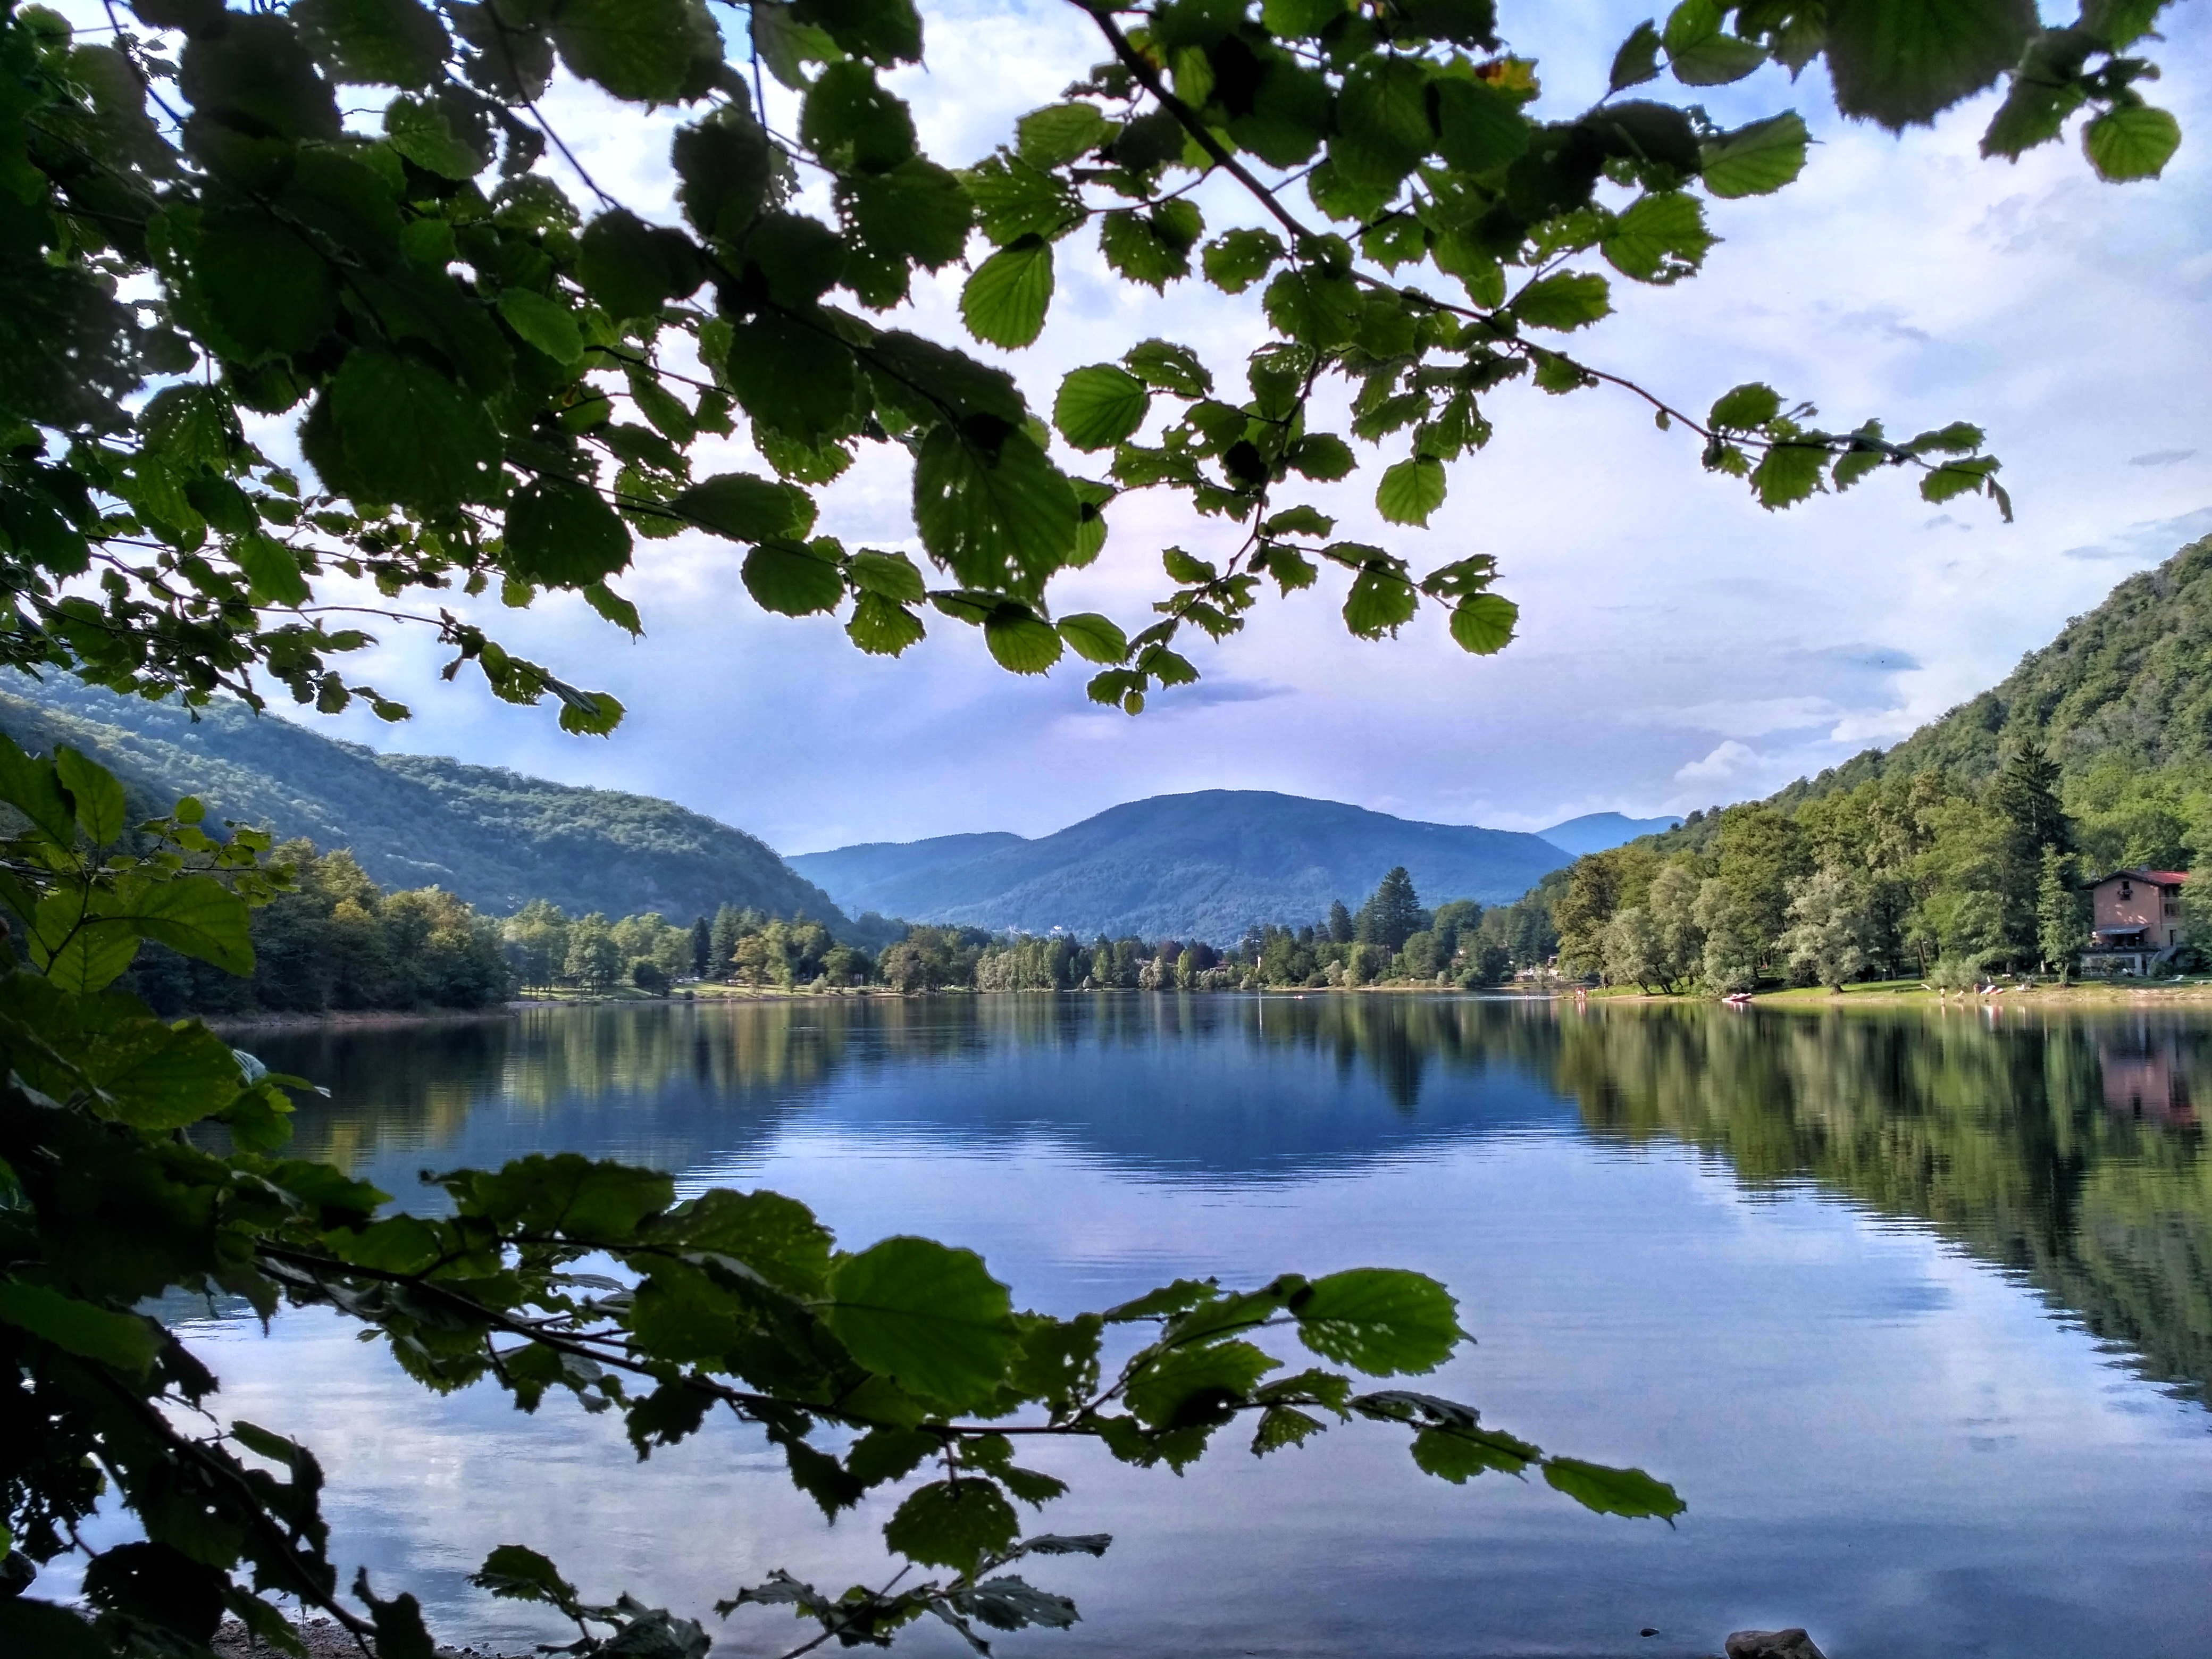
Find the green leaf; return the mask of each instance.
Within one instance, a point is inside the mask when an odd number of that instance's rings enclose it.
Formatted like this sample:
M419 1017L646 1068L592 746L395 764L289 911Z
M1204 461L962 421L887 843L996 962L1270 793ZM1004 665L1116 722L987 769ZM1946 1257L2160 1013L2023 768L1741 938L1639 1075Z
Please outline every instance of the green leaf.
M1392 634L1414 614L1419 601L1413 586L1401 575L1389 570L1370 567L1363 569L1356 578L1341 611L1348 629L1359 638L1376 639Z
M1509 308L1524 322L1533 326L1565 331L1588 325L1610 313L1609 284L1604 277L1595 273L1564 271L1535 279L1513 297Z
M1830 454L1826 444L1784 440L1771 444L1749 478L1763 507L1778 511L1808 498L1820 487Z
M911 0L797 0L792 13L800 24L818 26L842 48L884 65L896 62L919 62L923 53L922 22Z
M1749 76L1767 61L1767 50L1755 42L1716 32L1668 54L1669 67L1676 80L1692 87L1729 84Z
M297 606L307 602L312 591L295 555L287 547L257 532L231 543L230 553L249 581L249 601L256 605Z
M1600 244L1601 252L1615 269L1635 280L1667 285L1695 272L1715 240L1705 226L1703 205L1696 198L1676 191L1650 193L1640 198L1611 223Z
M0 799L23 812L40 830L65 847L74 844L76 835L74 810L62 791L54 763L29 756L7 734L0 732Z
M921 1238L898 1236L840 1261L832 1273L824 1321L860 1364L890 1376L908 1392L928 1397L955 1411L969 1409L991 1397L1019 1350L1007 1289L989 1276L980 1256Z
M696 248L682 231L650 225L623 209L599 214L583 228L578 241L577 274L586 292L617 319L651 316L669 299L696 289L703 272Z
M999 434L995 449L985 447L963 430L943 424L931 432L917 457L914 475L915 517L925 549L967 586L1031 595L1074 551L1079 507L1068 482L1026 435L1016 430Z
M2100 176L2111 183L2158 178L2176 151L2181 140L2181 129L2176 118L2169 111L2135 103L2112 109L2088 122L2083 131L2084 151Z
M975 208L957 175L919 157L885 173L843 179L837 189L841 208L867 251L879 258L939 268L962 258ZM871 304L893 303L906 292L902 271L890 299L864 294Z
M1164 291L1168 283L1189 274L1189 252L1204 228L1198 208L1185 198L1163 203L1146 213L1130 209L1110 210L1101 216L1100 247L1109 264L1126 279Z
M1190 347L1157 338L1144 341L1124 354L1123 362L1146 385L1189 399L1207 395L1212 391L1212 377Z
M806 493L797 487L747 473L729 473L708 477L678 492L667 505L699 526L736 542L757 542L770 538L804 534L812 523L812 501Z
M1023 605L1001 605L984 621L986 644L994 660L1009 672L1025 674L1042 673L1058 661L1062 653L1062 640L1057 630Z
M1409 1450L1417 1466L1425 1472L1458 1486L1487 1470L1518 1474L1540 1455L1536 1446L1494 1431L1453 1427L1431 1427L1421 1430L1410 1443Z
M1636 1468L1620 1469L1556 1456L1545 1461L1545 1477L1549 1485L1590 1510L1634 1517L1670 1518L1685 1511L1687 1507L1671 1486Z
M163 1340L159 1326L137 1315L111 1311L44 1286L11 1279L0 1282L0 1320L76 1356L139 1376L150 1368Z
M924 637L927 630L921 620L896 601L870 592L860 594L845 630L857 648L871 654L896 656Z
M1358 184L1392 190L1434 146L1437 136L1429 112L1429 81L1426 66L1416 59L1377 55L1360 61L1345 75L1337 96L1336 131L1329 143L1329 155L1337 170Z
M1003 245L1024 234L1039 234L1055 240L1085 222L1088 212L1060 177L1004 155L990 158L964 175L968 196L972 199L980 229L995 245Z
M543 1555L520 1546L509 1544L494 1548L468 1582L501 1598L547 1602L557 1607L573 1606L576 1600L576 1588L561 1577L554 1563Z
M1248 1342L1231 1340L1170 1351L1144 1368L1127 1389L1126 1396L1133 1413L1150 1428L1168 1431L1222 1422L1248 1398L1255 1382L1280 1363Z
M434 81L452 46L445 28L435 15L415 0L299 0L289 15L323 62L341 82L420 88Z
M1272 1406L1261 1413L1251 1446L1255 1456L1286 1447L1296 1446L1325 1427L1317 1419L1292 1407Z
M1322 482L1333 481L1350 475L1357 462L1348 446L1331 434L1311 434L1293 443L1284 455L1288 466L1310 478Z
M1428 456L1414 456L1387 468L1376 489L1376 507L1384 520L1394 523L1425 526L1430 516L1445 500L1447 483L1443 464Z
M553 15L552 33L562 61L572 72L624 100L667 102L684 94L696 60L720 61L720 40L704 8L682 0L564 0Z
M444 110L434 102L403 95L386 106L384 126L392 149L422 168L450 179L470 179L489 165L492 156L454 133Z
M583 342L574 316L565 305L530 289L509 289L501 292L497 305L501 316L521 339L564 368L577 363L583 355Z
M735 327L725 372L732 390L750 415L763 426L812 446L850 430L860 386L853 350L831 332L825 321L763 313Z
M1095 105L1085 102L1067 102L1039 108L1021 118L1017 124L1017 150L1022 160L1037 169L1059 167L1097 148L1114 134L1115 126Z
M128 813L123 788L112 774L68 744L56 746L53 756L58 781L70 797L76 823L94 847L106 847L121 837Z
M631 549L630 532L616 511L587 484L547 474L538 477L514 495L507 514L505 565L519 577L542 586L580 587L605 579L629 564Z
M1129 649L1125 634L1112 620L1097 613L1079 613L1060 618L1057 628L1061 637L1085 659L1096 664L1112 665L1125 661Z
M1719 430L1746 431L1759 428L1776 417L1781 410L1781 398L1778 392L1762 383L1747 383L1735 387L1715 402L1709 414L1707 425Z
M1638 26L1617 52L1610 70L1608 91L1616 93L1656 78L1662 37L1652 21L1647 20Z
M480 399L459 389L449 377L416 359L381 351L356 349L349 355L325 392L318 414L326 411L342 463L338 476L324 479L335 490L361 498L434 512L485 495L496 477L501 439Z
M1117 365L1102 364L1073 370L1064 380L1054 405L1054 423L1065 440L1077 450L1091 451L1109 448L1131 436L1141 427L1149 412L1150 393L1142 381Z
M1268 32L1278 36L1294 39L1316 37L1347 10L1346 0L1264 0L1261 17Z
M988 258L973 273L963 286L960 303L963 318L970 331L977 339L1012 349L1031 344L1041 331L1054 287L1051 245L1040 236L1030 235L1017 240Z
M1513 95L1486 82L1441 76L1433 82L1439 131L1437 150L1452 167L1474 175L1492 173L1516 161L1528 148L1531 127Z
M828 64L807 93L800 119L800 139L826 165L838 172L886 173L916 155L915 125L907 105L879 83L872 67L857 61Z
M844 596L844 580L840 565L805 543L784 538L763 538L745 556L742 574L746 589L765 610L794 617L833 611Z
M1231 229L1208 244L1200 257L1203 272L1208 281L1228 294L1241 294L1266 274L1286 252L1281 240L1269 231L1254 228Z
M94 899L100 915L132 926L141 936L240 976L252 973L254 959L250 933L250 910L245 900L215 877L194 874L141 883L118 882L112 895Z
M940 1481L918 1488L905 1499L884 1529L886 1546L917 1563L949 1567L970 1577L977 1571L982 1555L1001 1553L1018 1535L1018 1521L1014 1510L994 1483L971 1474L957 1481Z
M1772 193L1796 180L1806 163L1809 136L1802 118L1793 111L1750 125L1701 144L1701 173L1706 189L1715 197L1729 199Z
M312 350L336 320L337 288L331 265L311 241L266 212L242 208L212 211L205 216L192 258L193 286L205 309L212 341L224 355L246 363Z
M1443 1285L1424 1275L1407 1271L1369 1268L1344 1271L1319 1279L1290 1303L1304 1344L1316 1354L1371 1375L1426 1372L1442 1365L1464 1336L1456 1319L1456 1303Z
M1931 120L1940 112L1990 85L2018 63L2039 21L2033 0L1947 0L1937 5L1924 0L1851 0L1826 9L1826 53L1838 108L1847 115L1871 118L1893 130Z
M1452 608L1449 628L1455 642L1471 653L1487 655L1501 651L1513 639L1518 615L1517 605L1497 594L1477 593L1461 600Z

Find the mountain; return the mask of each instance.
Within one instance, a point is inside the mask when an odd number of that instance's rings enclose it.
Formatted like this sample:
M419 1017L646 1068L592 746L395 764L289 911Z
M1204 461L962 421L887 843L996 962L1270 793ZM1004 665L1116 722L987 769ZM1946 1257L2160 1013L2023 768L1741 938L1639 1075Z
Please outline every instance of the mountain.
M872 908L917 920L1028 931L1234 940L1253 922L1315 921L1336 897L1357 906L1393 866L1406 866L1423 901L1512 899L1570 856L1547 841L1526 834L1407 821L1350 805L1263 792L1210 791L1152 798L1118 806L1035 841L1006 835L952 836L906 844L872 844L793 857L790 864L849 909Z
M759 839L663 799L562 784L442 758L375 753L223 699L202 710L196 723L182 708L127 698L70 683L43 684L12 676L0 682L0 728L27 749L45 750L64 742L102 762L123 781L135 807L150 815L187 793L204 801L211 817L270 827L281 838L306 836L323 848L349 848L371 878L390 889L438 885L488 912L503 914L542 896L574 915L597 910L617 915L656 910L682 923L726 902L786 916L804 913L836 929L848 923L826 893L796 874Z
M1943 714L1886 752L1869 750L1817 778L1792 784L1774 799L1778 806L1888 775L1944 766L1970 779L1988 776L2018 737L2035 735L2065 773L2076 774L2110 757L2141 770L2212 759L2212 537L2186 545L2160 566L2124 580L2096 609L2070 620L2051 644L2028 653L2001 684Z
M1677 815L1634 820L1617 812L1607 811L1584 815L1535 832L1539 836L1571 854L1577 856L1608 849L1644 836L1662 832L1680 825L1683 820Z

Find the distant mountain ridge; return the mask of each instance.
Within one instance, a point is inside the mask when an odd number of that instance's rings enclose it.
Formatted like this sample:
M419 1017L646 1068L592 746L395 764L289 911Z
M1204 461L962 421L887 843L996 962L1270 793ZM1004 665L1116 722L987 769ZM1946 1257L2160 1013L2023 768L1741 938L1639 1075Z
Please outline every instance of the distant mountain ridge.
M1539 836L1576 857L1608 849L1647 835L1661 833L1678 826L1684 821L1678 814L1638 819L1612 811L1583 815L1535 832Z
M1231 941L1255 921L1313 921L1338 897L1356 907L1393 866L1406 866L1425 903L1465 897L1488 902L1513 898L1571 856L1536 835L1413 822L1343 804L1257 791L1207 791L1129 802L1034 841L1001 833L949 836L908 843L872 843L791 857L791 867L823 887L844 908L987 928Z
M795 873L759 839L664 799L559 783L444 758L376 753L221 699L194 722L182 708L118 696L69 682L49 684L0 676L0 729L34 750L69 743L114 770L138 806L151 813L188 793L201 798L213 818L270 826L279 837L307 836L323 848L349 848L373 878L386 887L441 886L489 913L508 914L532 898L546 898L574 915L596 910L616 915L657 910L681 923L727 902L787 917L803 913L836 929L849 925L828 895Z

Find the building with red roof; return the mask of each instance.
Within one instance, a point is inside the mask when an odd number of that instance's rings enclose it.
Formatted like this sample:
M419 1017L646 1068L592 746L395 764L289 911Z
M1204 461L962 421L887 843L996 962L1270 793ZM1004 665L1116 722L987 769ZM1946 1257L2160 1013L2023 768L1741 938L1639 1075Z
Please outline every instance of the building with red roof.
M2187 872L2136 868L2117 871L2087 884L2093 896L2092 944L2081 958L2086 973L2147 974L2154 963L2169 958L2181 943L2184 926L2180 900Z

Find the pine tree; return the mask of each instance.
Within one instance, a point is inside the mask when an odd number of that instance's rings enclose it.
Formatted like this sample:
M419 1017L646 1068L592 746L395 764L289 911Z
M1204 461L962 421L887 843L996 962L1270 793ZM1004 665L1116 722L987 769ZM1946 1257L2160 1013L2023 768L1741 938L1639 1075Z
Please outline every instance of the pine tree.
M696 976L702 979L708 976L708 969L713 959L712 931L707 918L702 916L695 919L690 933L693 971Z
M2075 957L2087 944L2087 935L2082 923L2081 896L2069 879L2068 858L2053 844L2042 848L2037 898L2037 933L2039 950L2046 969L2055 966L2063 981L2069 977Z
M742 913L726 902L718 908L712 923L709 934L709 961L707 971L711 977L722 978L729 973L738 942L744 931Z
M2004 822L2000 884L2005 942L2025 956L2040 946L2040 893L2046 851L2065 855L2074 850L2071 827L2057 793L2058 768L2032 737L2022 740L1989 789L1988 803Z
M1414 886L1405 866L1396 866L1386 875L1362 910L1371 939L1364 939L1394 953L1402 948L1407 939L1422 927L1424 920Z
M1354 943L1354 924L1352 916L1341 899L1332 900L1326 925L1326 933L1328 942L1341 945Z

